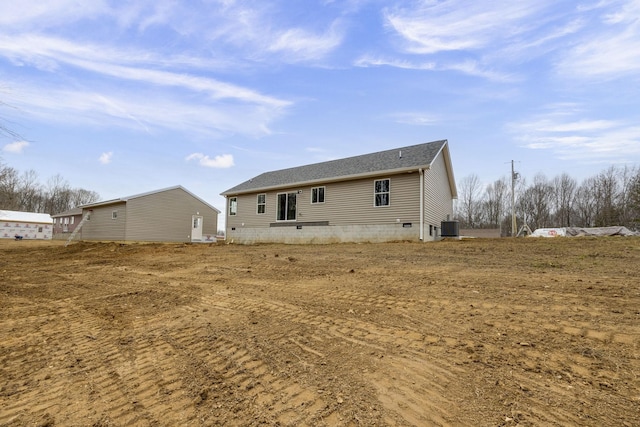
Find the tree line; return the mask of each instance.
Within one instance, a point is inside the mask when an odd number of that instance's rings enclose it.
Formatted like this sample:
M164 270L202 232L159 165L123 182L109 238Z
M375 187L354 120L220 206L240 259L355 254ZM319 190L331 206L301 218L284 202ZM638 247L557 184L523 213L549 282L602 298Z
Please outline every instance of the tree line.
M79 188L72 188L68 182L59 174L52 177L42 184L36 172L32 170L21 173L15 169L6 165L0 159L0 209L7 210L42 213L53 215L64 212L81 205L98 201L100 196L97 192Z
M525 223L532 230L539 228L564 227L591 227L624 226L634 231L640 231L640 166L611 166L605 170L580 182L564 173L548 179L543 173L539 173L530 181L518 175L503 177L487 185L483 185L477 175L472 174L463 178L458 184L458 199L455 205L455 218L460 224L460 228L501 228L501 235L512 235L512 215L515 210L518 231Z

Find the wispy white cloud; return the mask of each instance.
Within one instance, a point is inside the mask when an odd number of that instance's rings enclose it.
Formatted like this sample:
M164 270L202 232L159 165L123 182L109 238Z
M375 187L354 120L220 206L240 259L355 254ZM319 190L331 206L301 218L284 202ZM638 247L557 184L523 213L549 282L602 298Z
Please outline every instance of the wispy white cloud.
M364 55L354 60L354 66L361 67L365 67L388 66L396 68L415 70L435 70L437 65L433 62L422 62L405 59L393 58L369 55Z
M400 113L396 113L391 115L391 119L398 123L419 126L432 126L442 121L441 117L430 113L416 112L402 112Z
M589 119L579 118L573 112L561 111L550 111L545 114L533 117L527 121L508 124L507 129L523 147L535 150L547 150L553 153L557 157L564 160L580 160L623 161L630 156L636 156L640 154L640 126L628 121L622 120Z
M58 68L62 64L71 65L87 71L120 79L164 86L171 86L208 94L215 99L229 98L278 108L288 106L290 102L261 94L253 90L226 83L210 78L192 76L182 73L163 71L137 66L144 62L147 57L147 66L156 62L154 58L139 52L94 45L80 45L63 39L30 35L24 37L0 37L0 51L9 55L16 61L31 63L40 68L51 70Z
M130 91L125 88L72 88L54 89L37 85L25 86L17 82L11 82L12 91L21 95L15 97L13 103L21 112L23 118L28 117L46 122L56 122L84 126L125 128L150 133L163 129L173 130L194 135L202 134L211 137L238 134L255 137L271 134L270 125L283 114L282 110L265 106L227 101L211 102L198 98L145 88L140 88L136 91Z
M113 152L109 151L111 152L105 152L100 155L99 160L100 163L105 165L111 163L113 156Z
M560 74L570 78L605 79L617 78L626 75L637 75L640 71L640 22L637 17L640 16L640 0L622 0L611 2L600 2L590 10L598 12L599 21L594 22L588 31L577 37L572 46L557 64L557 69Z
M5 145L4 144L3 151L6 152L16 154L20 154L30 145L29 142L25 141L14 141L16 142L9 143Z
M230 168L234 166L234 159L232 155L228 154L218 155L212 158L208 155L201 153L193 153L186 157L185 161L190 161L194 160L198 162L201 166L213 168Z
M0 26L7 28L19 28L23 31L30 28L32 25L36 25L40 28L45 27L54 27L60 25L68 24L82 18L89 18L108 13L109 7L106 1L102 0L96 0L88 2L79 2L76 0L50 0L45 2L37 0L22 0L19 2L0 2Z
M277 35L266 49L270 52L276 52L282 54L292 62L296 62L318 60L323 58L341 44L342 40L342 35L336 27L332 26L329 30L321 34L312 33L307 30L300 28L295 28L289 29Z
M528 21L545 6L545 1L517 1L501 0L490 2L469 2L462 0L452 0L444 2L422 2L419 7L390 9L385 12L385 21L387 26L398 34L405 41L404 48L407 52L418 54L430 54L446 51L476 50L495 43L504 43L504 39L516 36L529 28Z
M363 55L354 61L354 66L359 67L374 67L387 66L396 68L412 70L431 71L445 72L450 71L460 72L462 74L484 78L488 80L502 82L512 82L520 79L514 75L485 68L480 62L473 60L469 60L457 62L435 61L421 61L413 59L386 58L379 56Z

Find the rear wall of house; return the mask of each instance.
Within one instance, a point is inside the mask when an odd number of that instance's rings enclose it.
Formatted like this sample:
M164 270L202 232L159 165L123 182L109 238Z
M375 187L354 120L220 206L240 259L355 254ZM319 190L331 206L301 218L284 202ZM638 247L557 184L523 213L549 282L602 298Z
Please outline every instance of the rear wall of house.
M237 196L237 215L227 215L227 240L237 238L241 241L247 241L248 230L253 230L250 241L262 241L287 240L284 236L293 231L297 237L292 241L303 240L308 241L325 236L324 240L341 240L340 236L349 241L365 240L370 241L377 239L392 240L418 239L420 214L419 205L420 184L418 172L414 172L320 185L325 191L325 203L311 203L312 189L319 185L294 187L276 191L265 192L266 200L265 213L258 213L258 194L241 195ZM277 196L282 193L297 193L297 217L295 221L277 221ZM374 182L379 179L390 179L390 206L375 206ZM261 234L258 229L266 229ZM229 208L227 199L227 214Z

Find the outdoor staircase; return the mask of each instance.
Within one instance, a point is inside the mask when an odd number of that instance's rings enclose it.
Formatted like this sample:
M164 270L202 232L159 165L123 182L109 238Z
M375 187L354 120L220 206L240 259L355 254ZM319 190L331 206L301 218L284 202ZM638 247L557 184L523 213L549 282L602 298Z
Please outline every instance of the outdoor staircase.
M83 217L80 223L76 226L64 245L66 247L73 240L76 235L81 229L84 224L89 218L93 210L89 210Z

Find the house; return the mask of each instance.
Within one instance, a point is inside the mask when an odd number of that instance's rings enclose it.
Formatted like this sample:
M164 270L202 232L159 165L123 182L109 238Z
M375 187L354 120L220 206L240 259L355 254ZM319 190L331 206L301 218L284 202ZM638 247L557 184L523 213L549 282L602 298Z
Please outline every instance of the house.
M14 211L0 210L0 238L7 239L25 239L33 240L31 239L43 240L52 238L53 224L52 218L49 214Z
M226 199L226 239L231 242L248 244L273 242L294 243L374 242L407 240L412 241L429 241L438 239L441 223L453 217L453 199L458 198L447 140L432 142L336 160L264 173L221 193Z
M78 207L58 214L50 215L53 220L53 239L66 239L75 229L81 221L82 217L82 208Z
M81 240L122 241L190 242L215 242L220 211L187 190L181 186L172 187L116 199L89 204L81 206L86 221L81 225Z

